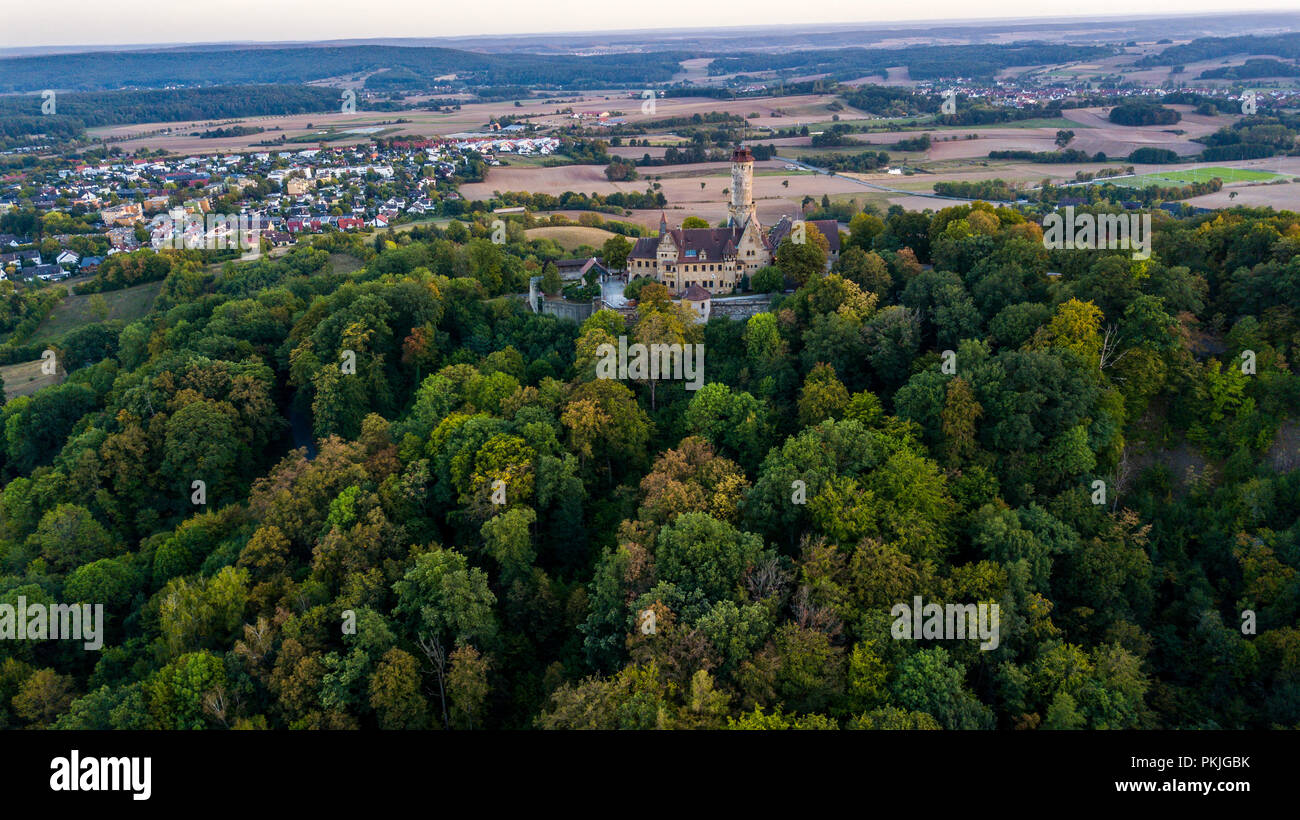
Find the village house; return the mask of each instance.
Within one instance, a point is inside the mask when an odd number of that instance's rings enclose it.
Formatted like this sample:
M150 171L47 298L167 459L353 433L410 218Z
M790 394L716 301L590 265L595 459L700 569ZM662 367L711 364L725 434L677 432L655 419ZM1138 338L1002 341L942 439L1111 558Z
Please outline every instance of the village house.
M22 271L24 278L28 280L37 279L44 281L57 281L71 276L71 274L55 264L46 264L27 268Z
M140 203L131 202L112 207L101 209L100 216L105 225L130 226L143 219L143 209Z
M603 281L608 274L608 270L594 257L588 258L564 259L555 261L556 269L562 281L576 281L585 279L590 275L599 276L598 281Z

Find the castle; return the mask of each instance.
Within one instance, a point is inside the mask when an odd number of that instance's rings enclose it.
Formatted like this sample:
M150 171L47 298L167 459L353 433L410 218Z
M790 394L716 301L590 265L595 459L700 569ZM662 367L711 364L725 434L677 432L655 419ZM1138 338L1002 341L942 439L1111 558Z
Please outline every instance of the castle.
M655 278L676 295L698 286L713 295L730 293L741 281L763 267L773 264L776 250L782 241L794 228L795 221L785 216L772 228L765 230L759 221L753 199L754 156L747 147L737 147L732 154L730 198L727 226L722 228L669 228L662 213L658 236L639 238L627 259L629 276L647 276ZM829 260L835 260L840 249L838 223L832 219L806 222L817 227L829 242Z

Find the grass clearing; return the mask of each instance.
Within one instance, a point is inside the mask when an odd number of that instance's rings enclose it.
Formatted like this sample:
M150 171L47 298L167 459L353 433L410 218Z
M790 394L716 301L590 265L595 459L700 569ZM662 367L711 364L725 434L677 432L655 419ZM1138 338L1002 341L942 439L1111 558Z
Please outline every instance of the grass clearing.
M100 321L119 319L128 323L142 317L150 310L163 284L160 280L115 291L106 292L101 294L69 295L55 307L48 318L40 325L30 341L34 343L49 342L82 325ZM97 314L94 309L99 302L95 296L101 296L107 312Z
M329 260L334 272L346 274L351 273L364 267L364 263L355 257L344 253L330 253Z
M559 164L566 164L575 163L572 158L563 154L537 155L509 154L503 154L498 157L501 161L503 166L530 167L542 167Z
M6 401L19 396L31 395L44 387L61 383L67 376L62 372L46 375L41 372L42 358L30 361L0 367L0 377L4 383L4 397Z
M570 252L582 245L588 245L599 249L607 239L617 234L598 228L583 226L549 226L529 229L525 232L527 239L551 239L561 246L566 252Z

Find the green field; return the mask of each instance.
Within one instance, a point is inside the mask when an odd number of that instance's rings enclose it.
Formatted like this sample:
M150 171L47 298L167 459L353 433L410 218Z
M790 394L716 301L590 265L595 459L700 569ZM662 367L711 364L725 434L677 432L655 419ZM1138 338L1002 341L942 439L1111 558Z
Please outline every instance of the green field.
M550 226L527 229L525 233L528 240L541 239L550 239L554 241L567 253L583 245L599 248L604 242L616 234L599 228L577 225L568 226Z
M1063 117L1042 117L992 124L985 126L980 126L976 128L1047 128L1070 129L1075 130L1092 128L1092 126L1079 123ZM964 128L961 126L957 126L953 129Z
M556 165L571 164L575 161L565 154L533 155L503 154L498 156L503 166L526 167L548 167Z
M364 263L355 257L348 254L340 253L330 253L330 262L332 266L333 272L346 274L354 272L364 267Z
M1139 188L1156 186L1167 187L1180 187L1196 182L1206 182L1216 177L1220 178L1224 183L1272 181L1283 177L1275 173L1214 166L1214 167L1188 169L1177 171L1150 173L1132 177L1112 180L1116 186Z
M977 132L992 129L1021 128L1027 129L1038 128L1078 129L1092 128L1063 117L1044 117L976 125L937 125L925 124L934 119L932 115L922 115L918 117L896 118L886 121L877 120L870 123L874 126L871 130L895 130L896 126L891 125L886 128L879 127L880 122L896 123L916 120L919 124L913 128L899 128L896 130L953 131L964 131Z
M106 315L95 315L92 303L95 295L69 295L55 307L48 318L40 325L30 341L36 343L56 340L65 333L81 325L104 320L120 319L128 323L145 315L151 307L162 286L162 280L100 294L107 309Z

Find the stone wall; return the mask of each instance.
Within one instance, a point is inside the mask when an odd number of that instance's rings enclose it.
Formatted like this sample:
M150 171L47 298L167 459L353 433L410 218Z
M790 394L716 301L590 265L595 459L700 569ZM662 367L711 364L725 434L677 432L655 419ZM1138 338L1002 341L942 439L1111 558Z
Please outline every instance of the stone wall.
M540 313L574 321L580 323L584 321L592 315L596 309L594 302L574 302L561 299L544 299L539 300Z
M720 316L736 320L745 320L759 313L766 312L769 308L772 297L768 294L754 294L745 296L725 297L716 297L710 300L710 317Z
M530 292L527 298L529 304L535 312L581 323L598 310L608 309L620 314L631 324L638 319L637 307L630 306L616 308L607 306L599 299L589 302L573 302L561 299L550 299L541 294L534 281L530 283ZM771 297L768 293L729 297L717 297L710 300L710 316L718 316L741 321L769 309Z

